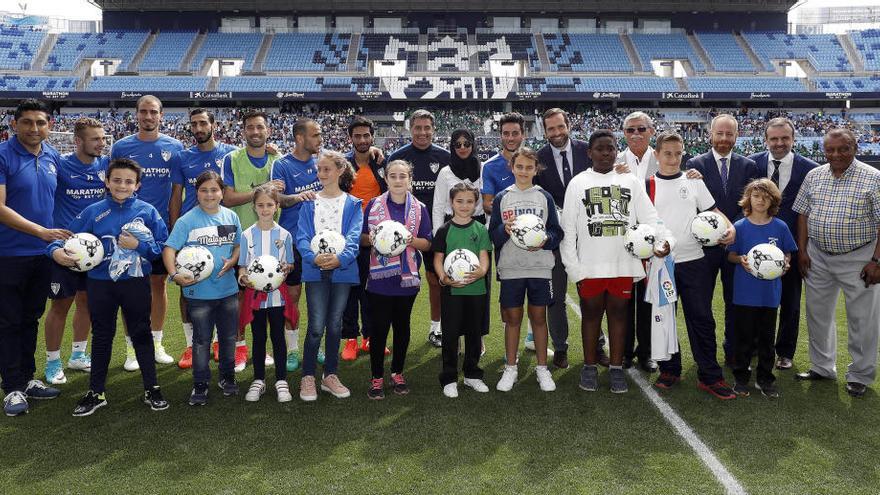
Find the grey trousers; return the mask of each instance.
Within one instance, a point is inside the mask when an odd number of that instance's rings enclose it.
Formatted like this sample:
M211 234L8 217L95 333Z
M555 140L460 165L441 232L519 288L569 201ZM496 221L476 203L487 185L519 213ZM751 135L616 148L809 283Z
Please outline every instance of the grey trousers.
M805 281L806 310L809 338L809 354L812 370L828 378L836 378L837 331L835 314L839 293L843 289L848 326L848 349L852 362L847 366L846 381L869 385L875 380L878 355L878 338L880 334L880 284L866 288L860 277L861 271L874 254L875 242L848 253L840 255L830 255L821 251L815 243L810 241L808 251L811 261L811 268Z
M548 307L547 315L549 334L555 351L567 352L569 331L566 297L568 293L568 277L558 249L553 251L555 261L552 273L552 294L554 298L554 303ZM600 332L599 339L600 350L604 348L606 343L604 332Z

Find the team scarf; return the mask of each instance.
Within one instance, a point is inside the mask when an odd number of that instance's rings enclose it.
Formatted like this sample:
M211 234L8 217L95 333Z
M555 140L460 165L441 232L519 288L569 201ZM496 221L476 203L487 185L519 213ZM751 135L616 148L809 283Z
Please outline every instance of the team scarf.
M652 257L648 263L648 273L646 283L645 301L652 304L651 347L651 359L658 361L667 361L679 350L676 326L675 303L678 299L674 278L674 258L671 254L663 258Z
M128 274L132 278L144 277L143 270L141 264L141 257L136 249L129 249L120 247L114 238L114 248L108 268L110 277L114 281L118 281L124 274ZM141 243L148 243L154 240L152 233L143 223L139 218L124 225L122 229L132 235Z
M375 249L371 249L369 266L370 278L375 280L389 278L400 275L401 279L401 287L418 287L420 283L420 278L418 274L418 254L415 248L408 246L401 255L390 257L381 256ZM371 231L381 222L387 220L392 220L388 204L390 192L386 192L376 198L368 214L368 221ZM420 225L421 219L421 210L419 201L409 192L407 192L405 207L405 227L415 236Z

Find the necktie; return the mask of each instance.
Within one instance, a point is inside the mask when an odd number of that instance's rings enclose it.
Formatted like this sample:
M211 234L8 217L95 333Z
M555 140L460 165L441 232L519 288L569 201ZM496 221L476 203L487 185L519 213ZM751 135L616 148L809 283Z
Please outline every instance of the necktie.
M772 160L773 163L775 168L771 176L771 180L778 188L779 184L779 167L781 163L781 160Z
M727 158L721 158L721 176L722 186L726 194L727 190L728 172Z
M567 151L560 151L562 162L563 182L566 187L570 182L572 177L571 171L570 164L567 158Z

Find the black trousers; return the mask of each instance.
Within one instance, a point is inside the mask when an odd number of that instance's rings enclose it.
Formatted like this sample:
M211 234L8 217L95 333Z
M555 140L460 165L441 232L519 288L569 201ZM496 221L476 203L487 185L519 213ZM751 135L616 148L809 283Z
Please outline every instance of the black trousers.
M779 310L779 324L775 347L775 351L778 356L792 359L796 349L799 332L802 287L803 283L798 267L798 252L793 252L791 258L791 268L782 278L781 304Z
M714 294L716 278L720 270L725 313L724 318L724 339L722 345L725 355L728 356L735 355L733 334L735 329L733 303L733 276L735 268L735 263L730 263L727 259L727 252L721 245L712 247L704 248L704 258L707 264L707 268L711 276L711 282L710 293Z
M733 372L737 383L748 383L751 373L749 368L755 347L758 355L758 363L756 371L756 383L761 384L774 382L775 378L772 372L775 356L774 341L776 322L776 308L734 305L736 329L735 338L736 358ZM757 339L757 347L754 346Z
M88 279L87 284L88 305L92 324L92 364L90 376L90 389L97 393L104 393L109 365L112 353L112 346L117 324L117 314L120 308L139 364L144 388L149 389L157 384L153 339L150 326L151 294L149 276L116 281Z
M286 380L286 344L284 330L284 306L255 310L254 317L251 323L251 328L253 337L252 354L254 373L254 379L265 380L265 364L267 333L267 322L268 324L268 335L271 340L273 349L273 357L275 361L275 380Z
M483 370L478 367L481 351L481 343L482 327L487 306L486 295L479 295L455 296L448 294L448 288L445 288L441 296L441 317L443 322L442 343L442 370L439 377L441 385L446 385L457 381L458 373L458 356L459 336L464 336L464 357L463 370L465 378L483 379Z
M367 292L371 310L372 324L372 335L370 341L370 357L372 378L382 378L384 374L384 351L386 347L389 332L393 327L393 336L391 372L399 374L403 372L411 334L411 312L417 295L405 296L390 296Z
M45 255L31 256L0 257L0 264L3 268L3 273L0 279L0 375L3 392L24 391L29 381L33 379L36 370L35 357L38 328L38 322L44 311L49 290L51 274L51 261Z
M651 323L652 311L651 304L644 301L646 289L646 278L633 285L633 295L629 301L627 333L624 350L626 358L631 359L636 358L643 363L650 359L651 353Z
M356 339L360 333L365 338L370 338L372 333L372 323L370 315L369 301L365 290L367 278L369 273L370 247L361 247L356 260L359 272L360 284L351 287L342 320L341 339ZM358 322L360 316L360 329Z

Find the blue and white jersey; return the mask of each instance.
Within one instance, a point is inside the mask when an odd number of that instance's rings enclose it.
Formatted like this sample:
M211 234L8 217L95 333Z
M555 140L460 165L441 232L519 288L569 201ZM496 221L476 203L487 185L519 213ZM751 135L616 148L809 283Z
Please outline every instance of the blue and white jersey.
M106 191L105 176L108 160L105 156L97 158L90 164L83 164L74 153L62 156L58 170L53 217L54 227L67 229L75 216L88 206L104 198Z
M486 194L496 195L515 183L515 178L508 164L508 160L500 153L488 159L483 165L481 175L482 182L481 193Z
M197 245L204 247L210 251L214 259L214 270L195 284L182 288L183 297L202 300L215 300L224 298L238 293L238 285L234 270L230 270L220 277L218 275L224 264L223 260L231 258L235 247L239 242L241 231L239 218L232 210L221 206L217 214L209 214L200 208L195 208L178 219L165 244L178 251L186 246Z
M171 191L171 171L170 162L173 157L184 148L181 142L169 136L160 133L158 139L154 141L141 141L136 134L128 136L115 142L111 149L111 160L117 158L127 158L135 161L143 168L142 184L138 192L138 198L154 206L167 226L169 222L169 206Z
M302 161L296 158L291 154L287 154L274 163L271 178L283 180L285 185L283 194L288 195L297 194L307 191L320 191L323 187L317 177L314 156L307 161ZM303 203L298 203L290 207L282 209L279 220L279 225L289 232L296 232L299 213Z
M236 150L236 147L225 143L217 143L211 151L202 151L196 146L181 151L174 156L170 164L171 170L171 183L175 185L184 185L184 191L183 200L180 215L184 215L197 205L197 198L195 186L196 180L200 174L208 170L221 174L224 157L229 153Z
M271 255L283 263L294 263L293 248L293 240L291 234L275 222L270 230L262 231L256 223L242 233L238 266L247 267L252 260L260 256ZM281 291L286 289L283 283L280 288L269 293L267 299L259 305L261 309L285 306Z

